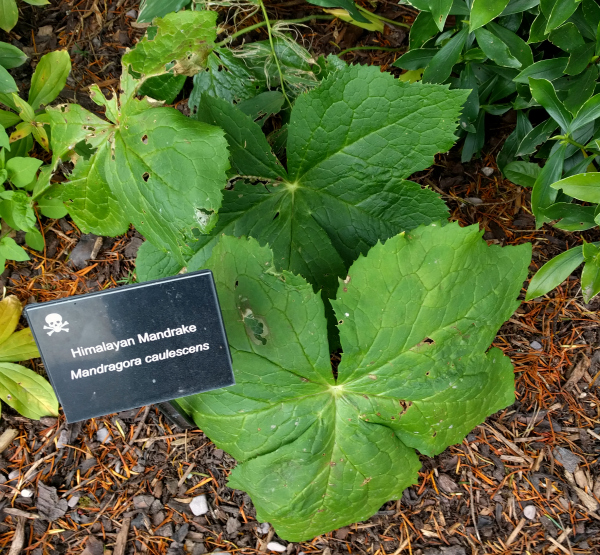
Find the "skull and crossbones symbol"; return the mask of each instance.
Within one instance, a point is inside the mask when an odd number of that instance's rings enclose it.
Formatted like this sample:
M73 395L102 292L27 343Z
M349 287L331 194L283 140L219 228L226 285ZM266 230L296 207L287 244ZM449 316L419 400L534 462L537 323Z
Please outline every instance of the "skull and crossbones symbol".
M46 316L45 320L47 324L44 329L52 330L48 332L49 337L55 332L57 333L62 331L69 332L69 329L65 327L69 324L67 321L63 322L62 316L56 313L53 313Z

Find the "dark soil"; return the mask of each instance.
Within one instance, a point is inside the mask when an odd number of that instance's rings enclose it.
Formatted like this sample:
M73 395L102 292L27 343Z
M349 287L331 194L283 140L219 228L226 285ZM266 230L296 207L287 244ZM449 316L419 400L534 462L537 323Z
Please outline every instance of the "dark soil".
M451 447L434 459L424 457L418 484L406 490L400 501L386 504L371 519L297 545L280 540L269 525L258 523L249 497L224 485L235 461L212 444L200 430L183 430L169 423L154 406L70 425L62 418L31 422L5 407L0 432L13 429L16 437L0 455L0 551L11 554L166 554L223 552L264 553L277 542L286 553L396 555L403 553L430 555L550 553L600 553L600 428L598 388L600 369L598 300L584 305L577 273L549 295L523 304L500 331L494 344L510 356L515 366L517 402L476 428L462 444ZM24 90L40 55L55 48L67 48L72 56L73 70L60 101L76 102L98 112L87 96L86 87L95 83L107 91L118 84L121 56L145 31L135 23L137 4L134 0L63 0L41 9L21 3L21 21L10 35L0 33L0 39L12 42L27 51L32 62L13 72ZM534 254L531 273L568 246L580 243L583 235L562 232L546 226L536 231L527 191L503 179L493 159L513 125L510 116L489 120L488 142L482 159L461 165L459 146L414 179L438 191L450 205L452 217L463 225L479 223L488 242L504 245L533 242ZM135 255L142 239L134 230L119 238L84 237L69 219L42 221L46 245L43 255L32 250L29 263L10 263L1 278L8 294L16 294L24 303L41 302L116 286L133 280ZM398 49L407 47L406 28L386 25L384 34L369 32L335 20L310 23L301 39L318 55L361 45ZM297 18L321 11L299 0L269 5L273 19ZM389 67L399 52L366 50L343 55L348 62ZM378 2L376 11L389 19L410 22L415 12L391 2ZM190 511L190 499L204 493L209 511L199 518ZM234 9L222 8L222 21L237 26ZM246 35L246 40L266 38L262 30ZM43 373L39 359L30 365ZM256 15L243 26L260 21ZM584 238L598 240L590 231ZM185 109L185 99L176 105Z

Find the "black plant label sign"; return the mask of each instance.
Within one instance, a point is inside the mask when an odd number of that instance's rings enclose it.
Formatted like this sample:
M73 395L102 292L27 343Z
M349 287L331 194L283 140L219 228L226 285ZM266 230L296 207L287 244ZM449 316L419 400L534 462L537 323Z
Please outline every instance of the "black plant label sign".
M25 312L48 374L69 423L232 385L234 381L227 339L211 271L200 271L174 277L25 307Z

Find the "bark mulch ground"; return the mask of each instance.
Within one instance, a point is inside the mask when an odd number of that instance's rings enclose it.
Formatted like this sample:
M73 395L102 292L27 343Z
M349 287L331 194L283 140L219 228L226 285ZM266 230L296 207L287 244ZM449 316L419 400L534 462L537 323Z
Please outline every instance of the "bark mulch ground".
M600 425L598 387L600 381L599 300L584 305L576 273L548 296L524 303L501 329L494 344L510 356L515 366L516 402L473 430L461 445L452 446L435 459L424 457L418 484L406 490L401 500L385 504L373 518L296 545L279 539L268 524L257 522L250 497L225 485L235 461L211 443L200 430L185 431L169 423L154 406L69 425L61 417L32 422L5 408L0 427L0 552L10 554L167 554L227 552L249 554L273 552L317 554L431 555L551 553L588 554L600 553ZM15 75L25 89L36 62L44 52L61 47L72 53L73 71L61 99L96 109L87 99L86 88L94 82L105 89L116 85L120 74L120 57L145 31L135 22L137 2L130 0L63 0L43 9L23 5L20 23L6 39L25 48L32 61ZM546 226L536 231L529 207L529 192L503 179L493 159L514 124L509 117L490 119L486 151L480 160L461 165L458 149L438 158L434 166L414 179L438 191L450 205L453 219L464 225L479 223L488 242L502 245L532 242L534 251L531 273L567 247L598 238L595 230L581 234L565 233ZM11 263L0 279L8 294L14 294L27 304L115 287L134 280L134 257L143 239L133 230L118 239L82 235L71 220L41 220L46 244L43 254L32 250L30 263ZM337 52L358 46L381 47L389 50L357 50L343 55L347 62L377 64L387 69L407 43L405 28L387 25L384 33L370 33L335 20L315 23L304 29L303 39L317 53ZM296 18L320 11L299 0L269 5L274 18ZM391 2L378 2L377 12L390 19L409 23L415 12ZM207 501L205 514L194 517L189 502L200 495ZM230 8L224 7L224 21L236 23ZM265 39L260 30L245 38ZM39 359L29 365L43 373ZM243 25L259 22L255 16Z

